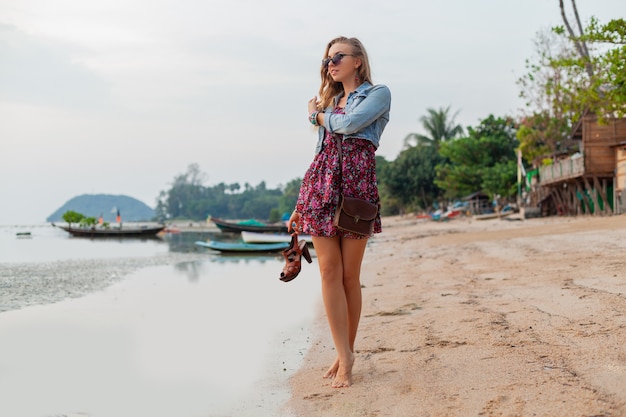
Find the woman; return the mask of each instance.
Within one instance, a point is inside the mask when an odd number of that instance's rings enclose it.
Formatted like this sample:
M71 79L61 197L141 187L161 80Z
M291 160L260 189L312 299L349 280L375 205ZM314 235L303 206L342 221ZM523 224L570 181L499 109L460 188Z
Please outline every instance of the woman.
M319 135L315 158L303 179L295 210L290 217L289 224L296 231L310 234L316 251L321 275L323 301L336 351L338 356L323 377L332 379L332 388L349 387L352 383L352 371L354 360L354 345L361 313L361 296L360 269L368 237L340 230L333 226L333 220L340 194L366 199L375 204L379 203L375 166L375 151L379 145L380 137L389 119L391 97L389 89L383 85L374 86L371 80L369 61L365 49L357 38L338 37L327 44L321 68L321 85L318 98L314 97L308 102L309 122L318 127ZM339 166L337 135L342 140L342 167ZM380 214L375 221L373 233L379 233L381 229Z

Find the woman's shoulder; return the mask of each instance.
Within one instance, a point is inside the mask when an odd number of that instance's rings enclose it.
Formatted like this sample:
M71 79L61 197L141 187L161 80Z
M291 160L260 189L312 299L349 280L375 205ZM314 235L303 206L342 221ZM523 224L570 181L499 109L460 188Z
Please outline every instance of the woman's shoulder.
M364 83L363 86L363 91L367 94L369 94L373 92L383 92L390 93L390 91L386 84L377 84L373 85L369 83Z
M364 94L369 95L374 95L378 97L383 97L387 100L391 100L391 93L389 88L384 84L378 84L374 85L370 85Z
M383 84L377 84L372 87L372 90L382 90L388 92L390 92L390 90L387 85Z

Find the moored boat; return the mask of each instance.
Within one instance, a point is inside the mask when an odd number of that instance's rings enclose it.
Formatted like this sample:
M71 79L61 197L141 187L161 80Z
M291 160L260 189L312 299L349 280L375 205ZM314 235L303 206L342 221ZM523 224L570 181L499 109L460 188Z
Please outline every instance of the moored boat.
M242 240L247 243L289 243L291 240L291 234L285 233L265 233L242 231L241 234ZM305 240L311 243L311 236L303 234L298 234L298 240Z
M255 253L262 252L279 252L289 247L289 243L257 243L235 242L207 241L196 241L195 244L199 246L223 252Z
M287 226L282 223L268 224L253 220L240 221L238 222L225 220L217 218L211 217L211 221L223 232L232 233L239 233L243 231L266 233L287 233L288 231Z
M67 232L76 237L142 237L146 238L150 237L154 237L166 227L162 225L154 226L130 226L105 228L99 227L79 227L75 228L68 226L63 226L52 224L52 226L57 227Z
M495 212L491 213L487 213L475 215L472 217L476 220L484 220L500 218L506 217L514 213L512 210L508 210L510 211L505 211L497 213Z

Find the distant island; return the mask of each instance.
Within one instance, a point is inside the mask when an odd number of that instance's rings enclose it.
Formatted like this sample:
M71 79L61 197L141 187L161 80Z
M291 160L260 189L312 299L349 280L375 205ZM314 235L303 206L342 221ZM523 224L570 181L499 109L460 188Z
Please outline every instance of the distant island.
M71 199L45 219L48 222L59 222L63 221L62 215L69 210L81 213L88 217L92 217L99 218L101 215L105 222L116 222L116 218L119 211L122 222L143 222L152 221L155 216L155 211L144 203L134 198L123 195L95 194L84 194Z

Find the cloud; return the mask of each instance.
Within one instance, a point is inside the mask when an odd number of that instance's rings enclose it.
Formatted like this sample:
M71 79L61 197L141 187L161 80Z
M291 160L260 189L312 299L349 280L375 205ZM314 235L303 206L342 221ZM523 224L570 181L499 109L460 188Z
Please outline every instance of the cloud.
M102 108L109 103L109 85L105 80L74 59L71 46L31 36L10 25L0 24L0 100L26 104L79 108L90 107Z

